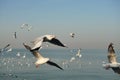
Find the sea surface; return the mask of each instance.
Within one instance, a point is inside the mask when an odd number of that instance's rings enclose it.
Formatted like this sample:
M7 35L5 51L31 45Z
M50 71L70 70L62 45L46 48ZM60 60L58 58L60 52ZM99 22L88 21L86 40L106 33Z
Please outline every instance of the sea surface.
M35 67L34 63L36 60L32 54L28 51L25 49L14 49L10 52L4 52L0 53L0 80L120 80L120 75L119 75L115 73L110 69L111 70L105 70L102 65L104 61L105 62L109 62L107 60L107 50L89 49L82 49L81 52L82 58L76 57L77 51L77 49L65 49L61 48L63 49L43 49L39 52L45 57L49 57L51 61L55 62L56 63L61 66L65 70L60 70L60 69L53 66L51 66L47 64L40 65L39 69ZM120 61L120 51L116 49L116 53L118 61Z

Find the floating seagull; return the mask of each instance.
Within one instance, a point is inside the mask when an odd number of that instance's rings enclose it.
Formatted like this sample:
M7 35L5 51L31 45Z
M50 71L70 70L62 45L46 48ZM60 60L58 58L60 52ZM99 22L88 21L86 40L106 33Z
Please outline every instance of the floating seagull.
M34 49L33 49L29 46L24 43L23 42L24 47L30 51L37 59L36 63L35 61L36 68L40 67L38 66L44 64L45 63L50 64L48 65L54 66L62 70L64 69L62 68L58 65L55 63L49 60L51 59L47 58L46 58L41 55L38 50L39 50L40 47L38 47Z
M75 55L80 58L83 56L80 54L80 50L82 49L78 49L78 53Z
M103 65L105 69L113 68L111 69L116 73L120 74L120 63L117 62L115 52L113 47L113 43L110 43L109 47L108 45L108 57L107 55L109 63Z
M21 56L19 51L16 55L18 57L20 57Z
M73 39L75 35L75 33L70 33L70 35Z
M49 42L55 45L57 45L63 47L68 47L66 46L58 40L55 36L56 35L44 35L42 36L37 38L33 41L32 42L35 46L31 49L34 49L40 47L42 44L42 42Z
M70 62L73 62L75 59L75 57L71 57Z
M22 58L26 58L26 57L25 53L22 57Z

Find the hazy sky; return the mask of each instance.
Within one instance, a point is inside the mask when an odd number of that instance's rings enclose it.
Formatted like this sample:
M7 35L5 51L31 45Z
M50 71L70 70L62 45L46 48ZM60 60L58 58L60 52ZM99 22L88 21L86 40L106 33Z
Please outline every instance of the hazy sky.
M31 41L35 38L45 34L53 34L57 36L62 42L68 45L68 47L73 48L80 48L78 47L85 48L106 48L109 43L112 42L114 43L116 47L120 49L120 1L118 0L0 0L0 49L8 43L12 43L10 44L15 48L23 48L23 47L22 43L25 42L29 43L29 41ZM32 31L23 30L19 27L24 23L26 23L32 26L33 26L31 30ZM75 38L73 40L68 34L72 32L76 33L75 34ZM14 39L13 36L14 32L17 32L17 39Z

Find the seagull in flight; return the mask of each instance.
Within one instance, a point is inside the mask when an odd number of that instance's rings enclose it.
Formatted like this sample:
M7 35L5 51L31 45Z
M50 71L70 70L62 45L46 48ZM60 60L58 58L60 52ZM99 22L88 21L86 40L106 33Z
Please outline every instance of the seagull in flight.
M28 24L22 24L21 27L21 29L27 29L29 32L31 30L32 26Z
M81 51L81 47L79 50L78 48L78 53L75 55L80 58L82 57L82 56L80 52Z
M0 49L0 53L7 50L7 49L10 45L11 44L7 44L4 48Z
M107 69L111 68L115 73L120 74L120 63L117 62L115 52L113 45L113 43L110 43L108 47L108 57L107 55L108 59L108 62L110 63L104 64L104 68Z
M70 33L70 35L73 39L75 37L75 33Z
M42 36L37 38L33 41L32 42L34 45L35 46L31 49L35 49L41 46L43 42L48 42L58 46L64 47L68 47L64 45L61 41L57 39L55 35L44 35Z
M17 39L17 36L15 31L14 34L14 38Z
M23 43L24 47L30 51L36 58L38 60L35 62L36 68L40 67L38 66L46 63L52 66L54 66L62 70L64 69L62 68L57 64L49 60L51 59L47 58L46 58L41 55L38 50L39 50L40 47L38 47L34 49L33 49L29 46L27 44Z
M9 47L10 45L11 44L7 44L3 49L5 49Z

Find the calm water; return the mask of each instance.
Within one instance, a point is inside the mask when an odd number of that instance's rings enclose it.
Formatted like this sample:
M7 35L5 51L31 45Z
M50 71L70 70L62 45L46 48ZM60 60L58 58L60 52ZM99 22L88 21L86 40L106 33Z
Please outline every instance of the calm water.
M0 80L120 80L120 76L117 74L116 74L111 70L106 70L102 67L102 63L103 61L107 62L107 51L105 50L81 50L82 57L81 58L75 57L77 50L75 49L72 50L68 49L52 50L54 49L48 50L44 50L46 49L41 50L41 52L44 57L48 57L53 61L60 65L60 66L64 68L64 71L60 70L57 68L46 64L42 65L38 68L35 67L34 63L36 60L30 52L24 49L13 49L13 51L9 52L5 52L0 54ZM120 51L116 51L116 53L118 57L120 56L119 53ZM74 59L71 63L70 60L73 56L74 58ZM119 57L118 60L119 61L120 61Z

